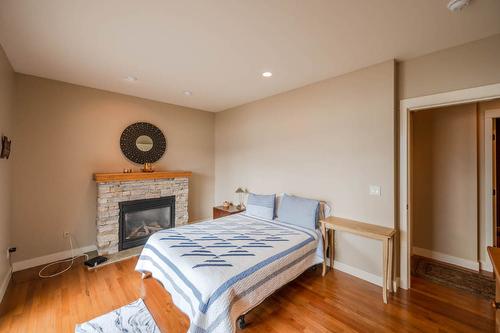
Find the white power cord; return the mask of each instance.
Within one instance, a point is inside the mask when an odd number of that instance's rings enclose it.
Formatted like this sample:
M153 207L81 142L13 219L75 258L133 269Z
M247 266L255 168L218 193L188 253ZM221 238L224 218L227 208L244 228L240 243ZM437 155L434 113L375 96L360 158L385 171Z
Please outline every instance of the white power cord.
M74 260L82 256L85 256L86 260L88 260L88 255L84 253L84 254L76 256L74 256L73 249L72 235L70 233L69 235L69 239L71 251L71 258L66 259L54 262L49 264L45 266L40 270L38 274L40 278L49 278L54 277L60 275L69 270L73 266L74 262ZM70 262L69 266L63 270L59 272L52 274L48 275L44 275L42 272L47 269L47 268L57 264L65 263L66 262Z

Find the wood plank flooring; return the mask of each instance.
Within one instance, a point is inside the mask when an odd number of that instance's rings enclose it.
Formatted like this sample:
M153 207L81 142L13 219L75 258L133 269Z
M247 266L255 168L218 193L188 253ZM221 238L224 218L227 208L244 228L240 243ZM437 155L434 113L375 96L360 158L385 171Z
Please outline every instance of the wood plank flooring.
M237 331L246 333L315 332L495 332L494 311L486 299L448 288L416 278L412 280L413 289L392 294L387 305L382 304L381 288L341 272L332 270L322 279L321 269L309 271L278 291L250 313L246 318L249 325L246 329ZM0 321L0 332L74 332L75 324L89 320L142 297L163 333L186 332L189 325L189 319L172 304L170 296L157 281L151 278L144 280L134 270L136 257L89 272L81 265L56 278L21 282L11 284L4 299Z

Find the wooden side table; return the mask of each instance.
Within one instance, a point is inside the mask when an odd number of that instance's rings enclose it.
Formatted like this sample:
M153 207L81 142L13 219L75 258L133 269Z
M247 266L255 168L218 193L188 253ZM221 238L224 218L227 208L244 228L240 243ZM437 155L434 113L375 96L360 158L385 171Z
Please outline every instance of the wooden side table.
M499 308L500 306L500 248L489 246L488 245L487 250L488 254L490 258L494 271L496 283L496 293L494 303L495 308Z
M334 258L334 236L335 230L347 232L382 241L383 243L383 301L387 304L387 288L390 292L395 291L393 265L394 241L394 237L396 233L395 229L361 222L337 217L328 217L320 221L323 241L323 277L326 273L326 262L327 246L329 245L330 249L329 253L330 257L330 267L333 268Z
M213 207L213 219L217 219L222 217L239 213L240 213L246 210L244 209L237 209L236 206L232 205L233 206L229 206L229 208L225 208L222 206L217 206Z
M497 332L499 331L500 323L500 248L488 246L487 249L494 271L495 277L495 286L496 290L495 294L495 298L492 303L492 306L496 309L495 313L495 317Z

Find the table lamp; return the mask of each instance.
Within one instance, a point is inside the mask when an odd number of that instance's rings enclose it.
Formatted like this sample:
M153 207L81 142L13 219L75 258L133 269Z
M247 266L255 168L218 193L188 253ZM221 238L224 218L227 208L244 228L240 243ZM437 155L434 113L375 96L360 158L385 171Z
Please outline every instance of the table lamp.
M239 195L240 209L244 209L245 207L244 203L243 202L243 196L247 191L242 189L241 187L238 187L235 192L236 193Z

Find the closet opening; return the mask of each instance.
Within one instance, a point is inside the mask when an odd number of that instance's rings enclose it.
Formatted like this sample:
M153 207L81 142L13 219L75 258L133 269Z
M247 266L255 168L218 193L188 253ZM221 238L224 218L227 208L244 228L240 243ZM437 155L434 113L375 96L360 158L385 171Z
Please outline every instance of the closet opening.
M486 248L491 245L500 246L500 200L497 200L497 192L500 188L500 144L496 145L496 130L500 131L500 99L492 101L460 104L415 111L410 112L409 179L410 183L411 255L411 281L423 279L493 299L495 294L495 284ZM489 217L486 207L488 201L492 210ZM489 189L491 194L487 195Z

